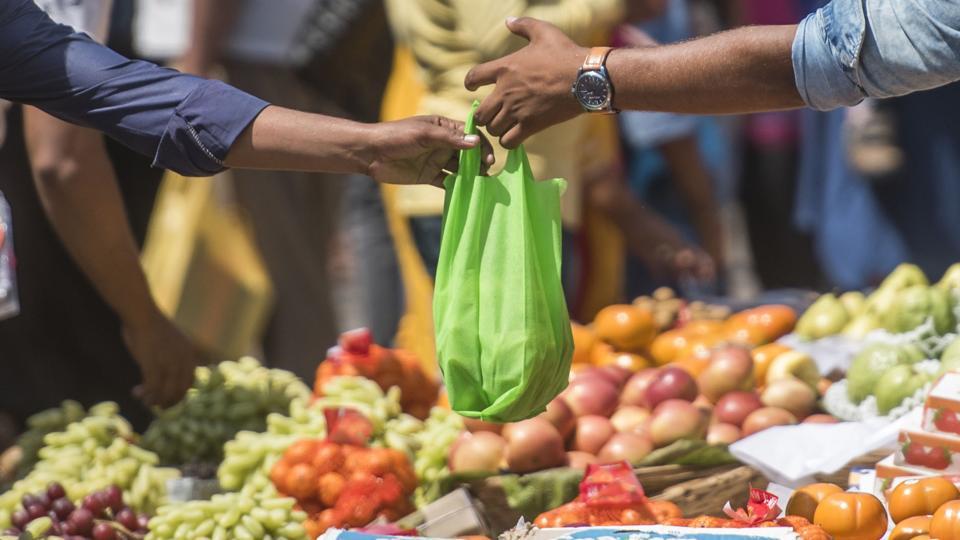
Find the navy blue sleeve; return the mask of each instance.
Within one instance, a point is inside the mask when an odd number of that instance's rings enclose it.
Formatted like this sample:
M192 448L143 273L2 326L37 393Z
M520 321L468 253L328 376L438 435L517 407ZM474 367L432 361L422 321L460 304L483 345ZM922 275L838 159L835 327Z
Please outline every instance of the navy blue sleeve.
M154 165L192 176L210 175L224 169L223 161L235 140L268 104L261 100L223 83L186 75L145 62L130 60L88 38L52 21L30 0L0 0L0 97L13 101L34 105L64 120L100 130L137 151L154 158Z

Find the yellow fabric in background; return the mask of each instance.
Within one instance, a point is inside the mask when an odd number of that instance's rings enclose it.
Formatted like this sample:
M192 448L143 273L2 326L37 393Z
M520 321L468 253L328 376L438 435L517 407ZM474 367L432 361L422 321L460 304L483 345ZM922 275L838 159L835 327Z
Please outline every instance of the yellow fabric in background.
M383 185L382 190L387 220L394 242L404 288L405 312L401 319L395 345L415 353L420 359L428 373L438 375L432 314L433 282L426 270L412 237L406 214L397 210L397 186ZM414 74L415 65L410 51L398 45L395 51L393 71L385 92L382 109L382 120L389 121L415 115L424 90ZM442 194L442 189L429 188Z

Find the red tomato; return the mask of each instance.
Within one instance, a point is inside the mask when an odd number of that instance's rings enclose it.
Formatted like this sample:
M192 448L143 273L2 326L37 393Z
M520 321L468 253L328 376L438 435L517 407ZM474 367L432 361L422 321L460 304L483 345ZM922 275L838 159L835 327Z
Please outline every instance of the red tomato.
M904 445L903 451L905 461L910 464L926 467L931 469L942 470L947 468L951 463L950 455L945 449L922 445L915 442L911 442Z
M934 420L934 424L938 430L956 434L960 434L960 416L958 416L956 412L946 409L938 409L935 414Z

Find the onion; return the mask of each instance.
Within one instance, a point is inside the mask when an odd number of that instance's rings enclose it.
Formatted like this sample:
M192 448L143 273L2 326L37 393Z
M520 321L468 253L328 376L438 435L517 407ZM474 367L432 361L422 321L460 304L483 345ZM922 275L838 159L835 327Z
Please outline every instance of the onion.
M698 395L697 384L688 372L678 367L669 366L659 370L645 391L645 404L649 409L654 409L662 402L673 399L677 399L692 402Z
M701 410L688 401L677 399L671 399L661 403L654 411L650 421L649 430L652 442L658 447L666 446L680 439L699 439L703 437L706 426L705 416Z
M600 463L613 463L621 461L626 461L633 465L637 464L653 450L653 444L648 438L638 435L630 433L618 433L613 436L603 447L597 456Z
M651 414L649 410L641 407L631 406L621 406L613 415L610 420L616 431L621 432L631 432L645 423L649 418Z
M449 467L452 472L487 472L494 473L498 471L500 462L503 458L507 442L500 436L486 431L482 431L472 434L468 434L460 439L451 448L449 459Z
M531 472L564 465L567 461L561 436L554 426L544 419L535 417L512 425L507 439L506 456L507 465L510 470L517 473Z
M734 391L726 394L718 400L714 409L714 414L718 422L723 423L731 424L738 427L742 426L744 420L749 414L764 406L759 397L755 392L749 391Z
M557 429L561 436L565 439L572 433L576 423L576 418L568 404L561 398L556 398L547 405L546 411L539 416L547 420Z
M733 346L728 346L715 350L711 355L711 359L705 370L698 376L697 383L701 392L709 399L715 403L726 393L737 390L747 390L753 386L753 361L749 352L744 348Z
M641 406L645 406L645 392L650 383L657 374L659 370L652 368L648 368L638 372L629 379L626 383L620 398L620 402L624 405Z
M598 459L595 455L579 451L567 451L568 465L569 467L577 469L585 470L588 465L597 463Z
M595 415L587 415L577 419L576 431L574 435L573 446L574 450L586 452L592 454L597 454L606 442L613 436L616 431L611 423L606 417Z
M718 423L711 426L708 430L706 438L706 442L710 445L729 445L741 438L741 430L735 425L724 423Z
M797 419L793 414L783 409L772 407L764 407L751 413L745 420L743 424L742 431L743 436L746 437L763 430L776 426L797 424Z
M798 379L788 378L774 380L769 383L760 397L765 406L778 407L788 411L798 418L802 418L810 414L816 406L817 397L812 388Z
M484 432L490 432L500 434L503 428L503 424L495 423L472 418L462 417L465 428L471 433Z
M573 412L575 416L595 415L608 416L616 409L618 398L618 392L615 385L599 377L591 376L583 379L579 377L571 383L563 394L563 398Z

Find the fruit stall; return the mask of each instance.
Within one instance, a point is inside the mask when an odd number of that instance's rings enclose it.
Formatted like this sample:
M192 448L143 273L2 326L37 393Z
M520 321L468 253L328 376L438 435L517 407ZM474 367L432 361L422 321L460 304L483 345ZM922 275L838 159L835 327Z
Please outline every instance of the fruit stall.
M684 301L665 288L628 304L608 306L585 324L572 324L573 350L568 387L538 415L505 425L464 418L451 411L442 382L431 377L415 355L374 343L365 329L345 333L318 366L312 388L284 370L269 369L250 357L196 369L194 385L180 403L160 413L144 433L136 433L111 402L85 407L70 401L29 418L28 428L0 460L0 538L131 539L370 539L396 536L541 538L656 537L686 538L919 539L960 540L960 382L960 341L957 337L960 265L932 284L915 266L903 265L890 274L873 293L822 294L805 311L774 303L735 311L726 305ZM814 451L795 441L824 442ZM785 459L803 466L786 472Z

